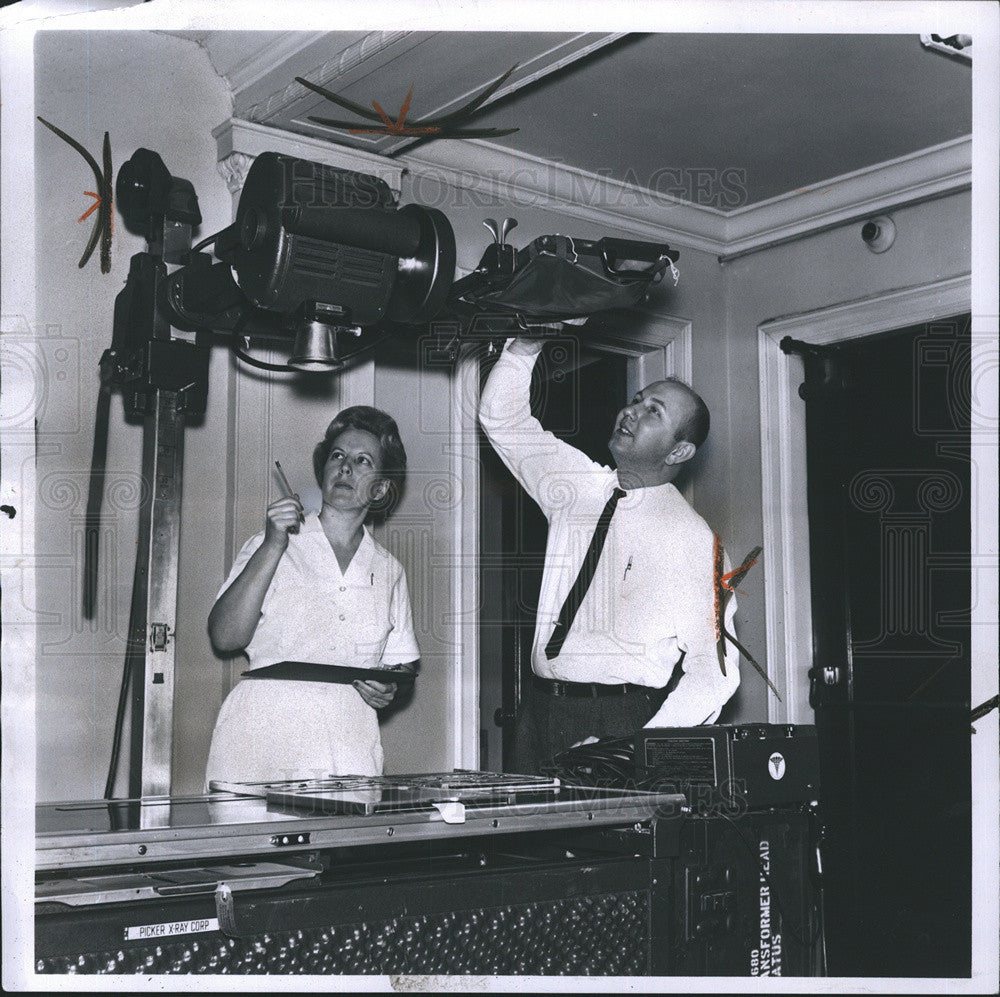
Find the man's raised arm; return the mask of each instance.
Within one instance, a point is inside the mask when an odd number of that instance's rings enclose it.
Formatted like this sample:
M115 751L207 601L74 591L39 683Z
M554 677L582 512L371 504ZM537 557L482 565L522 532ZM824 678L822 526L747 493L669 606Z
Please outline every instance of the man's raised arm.
M532 372L544 341L518 338L511 341L499 356L482 391L479 414L481 424L490 442L507 467L544 512L548 510L546 479L551 480L557 473L561 479L567 474L589 473L597 466L585 454L546 431L532 414L529 401Z

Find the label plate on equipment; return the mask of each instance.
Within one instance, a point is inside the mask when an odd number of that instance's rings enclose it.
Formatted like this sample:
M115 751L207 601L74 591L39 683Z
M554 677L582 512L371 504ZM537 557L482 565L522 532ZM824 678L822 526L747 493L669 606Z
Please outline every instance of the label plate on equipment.
M197 918L188 920L136 926L126 927L124 931L124 937L126 941L150 940L158 938L219 930L218 918Z
M648 771L661 770L665 776L677 775L692 783L717 784L718 780L714 739L709 737L671 737L660 739L650 736L645 739L645 766Z

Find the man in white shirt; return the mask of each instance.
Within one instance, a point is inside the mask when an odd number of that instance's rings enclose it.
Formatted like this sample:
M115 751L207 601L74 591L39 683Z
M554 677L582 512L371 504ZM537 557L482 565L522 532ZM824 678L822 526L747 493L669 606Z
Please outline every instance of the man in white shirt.
M493 369L481 396L480 421L497 453L548 518L549 529L531 660L533 672L517 721L514 770L536 773L553 755L590 736L611 737L630 735L643 726L691 726L714 722L739 683L738 652L720 640L716 598L716 558L713 532L671 483L706 438L709 419L704 403L687 385L673 379L649 384L618 414L609 445L617 469L605 467L543 429L529 411L530 378L542 341L519 338L508 344ZM727 600L724 628L732 634L736 600ZM597 564L589 581L578 580L585 559ZM591 540L599 523L605 535L602 545Z

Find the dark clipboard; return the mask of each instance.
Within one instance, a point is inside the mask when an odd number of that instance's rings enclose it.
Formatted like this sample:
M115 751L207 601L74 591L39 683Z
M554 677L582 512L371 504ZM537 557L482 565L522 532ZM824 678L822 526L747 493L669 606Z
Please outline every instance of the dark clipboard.
M313 681L349 684L356 680L372 680L380 682L395 683L400 686L411 684L415 681L415 674L409 670L330 665L310 662L284 661L242 672L243 677L253 679L280 679L298 681Z

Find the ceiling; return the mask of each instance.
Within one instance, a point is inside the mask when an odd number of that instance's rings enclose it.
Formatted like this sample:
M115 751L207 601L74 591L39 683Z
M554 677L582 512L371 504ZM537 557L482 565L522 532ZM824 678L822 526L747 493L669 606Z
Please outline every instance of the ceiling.
M513 32L287 32L173 31L200 44L233 91L235 117L394 158L428 142L411 136L360 135L310 122L310 115L367 123L294 81L299 75L369 109L375 100L395 119L412 87L408 123L456 110L516 64L517 70L465 126L519 129L509 136L485 139L436 139L436 150L473 141L677 197L708 210L725 213L954 140L972 133L971 63L924 48L917 34L628 34Z

